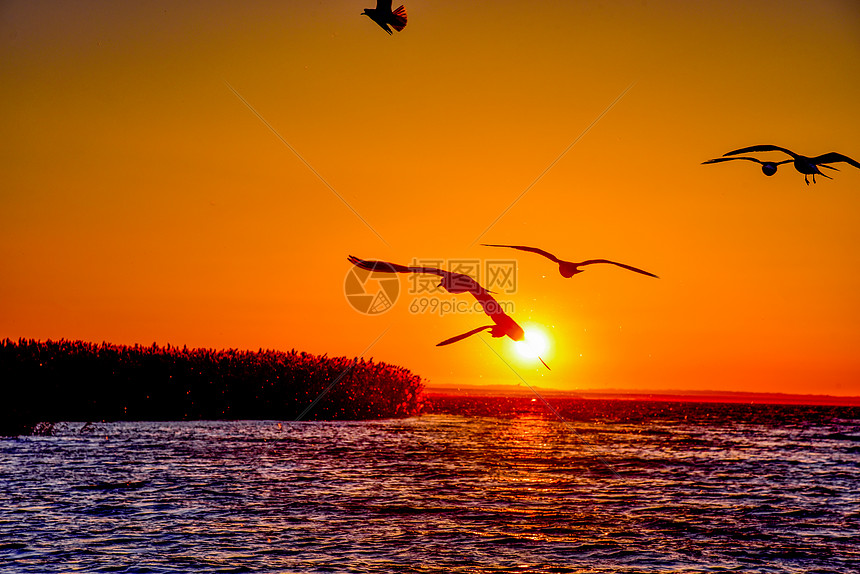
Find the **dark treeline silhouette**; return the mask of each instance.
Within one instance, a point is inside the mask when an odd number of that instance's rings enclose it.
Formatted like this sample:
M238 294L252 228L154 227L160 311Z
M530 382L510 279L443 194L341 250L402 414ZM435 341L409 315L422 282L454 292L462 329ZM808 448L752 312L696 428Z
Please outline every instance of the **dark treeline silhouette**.
M3 340L0 344L0 435L24 434L39 430L38 422L66 421L264 419L295 420L331 385L331 389L304 415L301 420L355 420L412 416L420 410L422 379L404 368L370 360L320 356L299 352L192 349L167 346L127 346L70 341Z

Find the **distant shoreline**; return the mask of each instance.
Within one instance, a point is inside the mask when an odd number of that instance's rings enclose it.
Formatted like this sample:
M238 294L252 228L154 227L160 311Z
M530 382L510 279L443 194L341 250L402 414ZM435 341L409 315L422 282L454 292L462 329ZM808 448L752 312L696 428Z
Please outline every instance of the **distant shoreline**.
M608 389L585 391L570 391L533 387L544 398L578 398L596 400L625 400L674 402L773 404L822 406L860 406L860 396L842 396L803 394L740 392L727 391L663 390ZM534 392L524 385L476 385L472 386L438 385L427 384L424 389L424 394L429 397L440 396L501 397L534 396Z

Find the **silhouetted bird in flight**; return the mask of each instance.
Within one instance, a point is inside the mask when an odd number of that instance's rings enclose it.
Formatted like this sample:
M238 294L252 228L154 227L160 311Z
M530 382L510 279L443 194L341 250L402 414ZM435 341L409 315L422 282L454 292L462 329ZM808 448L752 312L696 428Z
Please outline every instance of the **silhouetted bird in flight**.
M436 268L430 267L405 266L382 261L368 260L363 260L353 256L348 256L349 262L365 270L390 273L408 273L431 274L442 277L441 286L451 293L471 293L481 305L483 311L492 319L494 324L480 327L440 342L435 346L443 346L448 345L489 329L489 334L495 338L506 336L517 342L526 340L523 328L518 324L502 309L502 305L484 288L476 281L467 275L451 272ZM549 367L542 358L538 358L544 366Z
M349 262L365 270L393 273L412 273L437 275L443 279L438 285L451 294L468 293L488 292L471 277L467 275L431 267L415 266L405 266L381 261L363 260L353 256L348 256Z
M595 259L578 262L571 262L562 260L548 252L538 248L533 247L509 245L481 244L485 246L510 248L535 253L543 256L558 264L560 273L564 278L569 278L576 274L584 272L578 267L593 264L602 263L611 264L635 272L657 278L658 276L644 270L620 263L604 259Z
M802 156L782 147L766 144L743 148L725 153L723 157L732 156L743 153L775 151L780 151L789 155L793 160L794 166L797 171L805 175L805 181L808 186L809 183L808 176L813 175L813 183L815 183L815 175L820 175L829 179L833 178L821 172L818 167L824 167L838 171L838 169L826 164L842 162L848 163L860 169L860 163L844 155L835 152L831 152L813 157ZM790 162L791 160L786 160L778 164Z
M399 32L403 30L407 23L407 13L403 4L392 12L392 0L377 0L377 6L375 9L371 8L365 9L362 14L367 16L376 23L391 36L392 32L389 25Z
M762 172L767 176L771 176L775 174L777 170L777 166L786 163L794 161L790 159L779 162L775 162L763 161L756 158L745 156L740 156L738 157L722 157L708 160L702 163L705 164L710 164L736 160L746 160L755 162L761 164Z

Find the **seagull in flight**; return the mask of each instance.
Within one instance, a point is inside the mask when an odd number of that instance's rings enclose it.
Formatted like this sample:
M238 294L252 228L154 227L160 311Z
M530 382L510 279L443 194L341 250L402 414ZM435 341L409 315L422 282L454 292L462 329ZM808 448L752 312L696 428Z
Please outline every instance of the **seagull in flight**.
M398 32L403 30L407 23L407 12L403 5L392 11L392 0L377 0L377 8L366 8L362 14L367 16L377 24L390 35L394 34L391 29L392 28Z
M638 273L657 278L658 276L638 268L624 264L605 259L593 259L580 262L571 262L562 260L550 253L541 249L533 247L509 245L481 244L485 246L510 248L535 253L543 256L558 264L560 274L565 278L569 278L576 274L583 272L579 267L592 264L602 263L611 264Z
M471 293L477 295L483 293L490 293L471 277L464 274L442 270L438 268L419 266L407 266L381 261L363 260L353 256L349 256L347 261L365 270L392 273L412 273L437 275L442 278L439 285L450 294Z
M779 162L775 162L763 161L753 157L743 156L739 156L737 157L722 157L708 160L702 163L705 164L709 164L718 163L735 160L746 160L755 162L760 164L763 173L767 176L771 176L776 173L778 165L791 162L794 160L789 159Z
M844 162L860 169L860 163L849 157L836 152L831 152L813 157L809 157L798 154L787 149L773 145L765 144L752 146L731 151L724 154L724 157L753 152L779 151L785 153L790 156L792 160L786 160L778 163L787 163L793 160L794 166L797 171L805 175L805 181L808 186L809 182L808 176L811 175L815 184L815 175L819 175L826 178L831 179L831 177L821 172L819 166L838 171L838 169L826 164Z
M503 309L501 304L488 291L472 278L467 275L455 273L432 267L405 266L382 261L368 260L363 260L354 256L349 256L348 261L360 268L370 271L393 273L408 273L431 274L443 277L440 285L450 293L468 293L472 294L492 321L493 325L485 325L440 342L435 346L445 346L459 341L488 329L490 335L495 338L507 336L516 342L525 341L525 334L523 328L512 319ZM537 357L548 370L550 368L542 358Z

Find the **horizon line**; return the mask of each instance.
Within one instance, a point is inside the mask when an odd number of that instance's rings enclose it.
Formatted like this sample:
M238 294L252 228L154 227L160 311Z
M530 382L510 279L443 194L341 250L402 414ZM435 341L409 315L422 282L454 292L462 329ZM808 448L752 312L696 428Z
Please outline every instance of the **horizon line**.
M537 386L541 393L551 398L581 398L586 399L615 398L623 400L669 400L673 402L744 402L767 404L798 404L819 405L860 406L860 395L843 395L762 391L703 390L687 389L646 389L624 388L586 389L569 390ZM423 391L427 394L474 396L528 396L531 392L515 384L475 385L425 384ZM719 401L712 399L726 399Z

